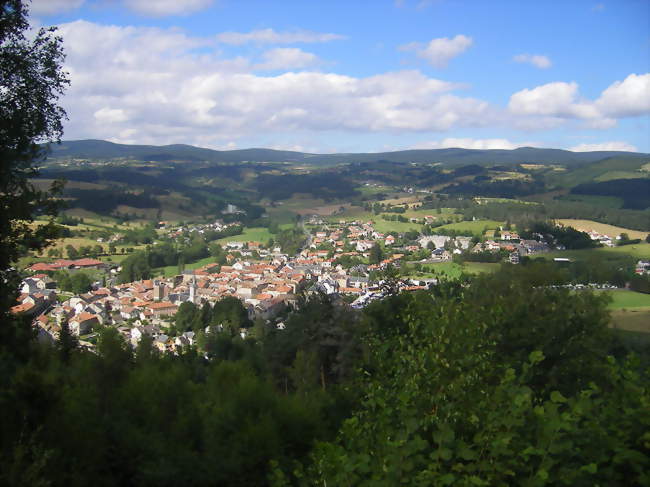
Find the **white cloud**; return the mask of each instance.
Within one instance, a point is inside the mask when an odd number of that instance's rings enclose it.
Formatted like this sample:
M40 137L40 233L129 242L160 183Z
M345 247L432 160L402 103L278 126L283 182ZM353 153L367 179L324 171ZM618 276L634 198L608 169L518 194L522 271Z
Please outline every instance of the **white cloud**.
M67 54L66 69L70 72L71 86L63 102L70 119L66 127L65 138L102 138L152 144L178 142L217 146L243 137L295 131L314 132L337 130L365 132L394 132L443 131L451 128L483 126L494 123L494 108L484 101L452 93L464 86L428 77L418 71L391 72L363 78L330 73L312 72L287 72L272 76L255 76L256 65L241 57L230 59L221 57L214 39L190 37L178 29L107 26L77 20L60 26ZM314 61L309 52L272 50L266 60L277 61L284 56L285 66Z
M513 142L506 139L499 138L487 139L459 138L446 138L440 141L422 142L412 148L423 149L457 148L487 150L496 149L504 149L511 150L519 147L540 146L537 142Z
M295 69L308 67L319 63L319 58L315 55L311 53L303 51L298 48L277 48L267 51L263 55L264 61L253 68L261 70Z
M215 0L185 0L181 1L177 0L123 0L126 7L141 14L154 17L159 17L173 15L186 15L209 7Z
M636 147L626 142L620 141L612 141L608 142L589 144L582 144L569 148L568 150L576 152L605 151L623 151L636 152L638 151Z
M511 97L509 103L509 108L514 114L533 115L559 116L562 117L576 115L576 109L575 105L578 91L578 87L577 83L553 82L530 89L525 89L515 93Z
M66 11L76 9L83 5L85 0L32 0L30 9L30 13L34 15L46 15L57 14Z
M109 107L103 107L95 112L93 115L96 120L101 123L115 123L124 122L128 120L129 118L125 110L119 109L113 109Z
M417 56L426 60L435 67L440 68L445 68L450 60L461 54L473 44L472 38L464 35L457 35L453 38L442 38L432 39L429 43L425 45L416 42L400 46L400 50L407 51L414 51Z
M315 43L346 39L346 37L341 35L330 33L321 33L301 30L289 32L278 32L270 28L268 29L255 30L247 33L233 32L226 32L216 35L217 41L227 44L239 45L247 43L270 44Z
M552 63L550 59L546 56L542 55L521 54L514 56L513 61L520 63L527 63L541 69L546 69L551 67Z
M631 74L624 80L615 82L603 91L598 99L594 101L580 97L578 83L553 82L530 89L525 89L511 95L508 107L511 114L516 117L515 124L520 128L533 128L541 129L559 125L569 119L581 120L585 128L596 129L607 129L616 125L619 118L639 116L650 113L650 74Z
M624 81L617 81L611 85L604 91L596 102L598 108L609 116L616 117L631 117L650 113L650 73L640 75L630 74Z

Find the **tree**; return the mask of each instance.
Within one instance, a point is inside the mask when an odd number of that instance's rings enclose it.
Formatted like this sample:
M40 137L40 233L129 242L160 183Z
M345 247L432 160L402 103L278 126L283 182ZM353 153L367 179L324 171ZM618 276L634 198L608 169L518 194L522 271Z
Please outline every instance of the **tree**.
M66 249L67 255L69 259L76 259L79 255L79 253L76 248L69 244L66 247Z
M68 363L69 360L72 353L78 346L78 341L76 337L71 333L67 319L63 319L61 323L61 329L59 334L59 338L58 345L61 359L64 363Z
M78 271L70 277L70 290L75 294L82 294L87 292L90 290L92 282L90 278L87 274Z
M335 441L317 445L304 485L646 485L650 466L647 444L642 440L650 423L647 413L648 379L633 356L620 365L600 347L607 320L606 301L588 293L578 297L566 290L538 288L501 277L480 279L468 286L442 285L433 294L424 292L396 296L371 311L383 311L377 325L393 320L396 326L388 330L372 327L367 340L370 358L362 377L363 396L360 407L344 423ZM522 348L515 355L504 350L516 336Z
M30 40L26 34L29 27L27 6L21 0L2 0L0 4L0 253L0 351L0 362L5 348L11 357L21 353L26 349L14 341L17 335L8 309L14 304L19 279L12 265L24 250L41 250L57 235L57 228L53 219L60 204L50 197L61 189L62 185L59 181L47 191L38 190L30 181L37 173L37 167L46 151L39 143L59 141L62 134L62 121L66 112L56 104L69 81L61 68L64 57L61 39L56 36L53 28L42 29ZM36 213L51 217L47 224L36 226L31 225Z
M369 263L372 264L379 264L383 259L384 254L379 244L375 244L370 250L369 255Z

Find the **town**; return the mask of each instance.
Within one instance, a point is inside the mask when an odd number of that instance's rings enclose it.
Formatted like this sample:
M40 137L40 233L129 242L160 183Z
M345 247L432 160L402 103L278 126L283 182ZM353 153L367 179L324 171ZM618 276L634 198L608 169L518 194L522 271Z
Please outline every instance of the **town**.
M58 341L64 320L83 347L93 350L97 330L104 326L115 327L127 342L136 347L143 335L149 335L159 352L179 354L184 347L197 346L198 334L219 333L227 323L219 323L217 327L183 330L174 326L176 314L184 302L200 308L206 306L214 307L226 298L236 298L247 321L227 324L244 339L253 332L252 323L262 323L282 330L284 317L298 305L300 295L322 293L334 297L343 305L359 308L384 296L384 282L391 268L397 271L408 263L421 265L448 262L459 255L494 255L492 260L518 264L521 258L563 247L556 242L547 242L541 234L536 234L537 240L523 239L514 231L495 231L492 238L481 239L464 236L383 233L376 230L372 221L343 220L327 222L317 215L308 216L303 247L294 255L283 254L281 246L268 247L260 242L229 241L224 245L225 261L223 265L211 263L195 269L182 271L172 277L159 277L117 284L120 266L91 258L35 263L26 269L30 275L23 280L18 302L12 309L12 313L32 317L40 340L53 343ZM55 278L61 270L73 274L90 270L103 277L86 292L77 294L62 292ZM224 230L239 224L225 224L218 220L214 223L180 226L162 222L158 225L167 237L186 242L193 233ZM422 289L436 284L438 278L401 276L396 283L399 291ZM614 238L591 231L590 239L610 244ZM650 273L650 262L638 261L636 273ZM432 222L437 217L427 214L423 222Z

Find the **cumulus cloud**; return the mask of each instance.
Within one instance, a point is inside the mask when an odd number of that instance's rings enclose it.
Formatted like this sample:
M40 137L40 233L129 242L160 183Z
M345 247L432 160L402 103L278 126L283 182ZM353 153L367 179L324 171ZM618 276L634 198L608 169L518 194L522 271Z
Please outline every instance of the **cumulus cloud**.
M448 64L450 60L466 51L473 43L472 38L461 34L451 38L437 38L424 45L416 42L400 46L400 50L405 51L411 51L415 52L417 56L427 61L435 67L440 68L445 68Z
M542 69L546 69L552 67L552 63L550 59L546 56L542 55L520 54L513 57L513 61L520 63L525 63L530 64L538 68Z
M494 122L494 108L484 101L456 94L462 85L431 78L415 70L392 72L366 77L356 77L330 73L301 71L280 73L272 76L257 76L254 71L260 67L243 58L224 58L218 50L218 43L212 38L190 37L180 30L136 27L105 26L83 21L60 25L67 53L66 66L71 78L71 86L63 102L70 119L66 127L66 138L111 138L125 142L154 143L184 142L212 146L260 133L278 133L297 130L308 131L341 130L365 132L443 131L455 127L485 126ZM272 49L265 54L265 62L284 69L307 65L317 59L313 54L291 49Z
M298 48L277 48L267 51L263 55L264 61L253 68L260 70L297 69L315 65L319 63L319 58L315 55L311 53L303 51Z
M650 113L650 73L640 75L630 74L624 81L617 81L604 90L599 98L596 102L596 106L603 112L614 117L628 117L641 115Z
M521 128L528 123L533 128L548 128L569 119L581 120L585 128L598 129L607 129L616 125L617 119L650 114L650 74L631 74L624 80L615 82L603 91L597 101L590 100L580 97L578 83L553 82L530 89L524 89L513 94L510 98L508 108L511 114L518 118L515 123Z
M147 16L159 17L173 15L186 15L206 8L213 4L214 0L185 0L181 1L175 0L123 0L126 7L134 11Z
M539 146L539 144L532 142L513 142L506 139L499 138L485 139L461 138L446 138L440 141L424 142L416 145L414 148L421 149L456 148L487 150L496 149L504 149L511 150L519 147L534 146Z
M227 44L239 45L247 43L270 44L318 43L345 39L346 37L342 35L330 33L321 33L303 30L288 32L278 32L269 28L267 29L255 30L247 33L233 32L225 32L217 35L217 41Z
M622 151L637 152L638 150L635 146L623 141L610 141L608 142L597 143L589 144L581 144L567 149L574 152L606 151Z
M33 15L51 15L78 8L84 4L85 0L32 0L30 11Z

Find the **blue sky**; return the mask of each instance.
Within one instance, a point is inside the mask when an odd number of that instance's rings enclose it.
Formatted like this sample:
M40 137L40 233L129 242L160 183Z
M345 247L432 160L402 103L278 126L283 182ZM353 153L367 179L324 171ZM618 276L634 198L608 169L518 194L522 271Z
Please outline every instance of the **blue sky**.
M117 142L154 144L185 143L218 149L268 147L316 152L353 152L445 147L510 148L525 145L583 150L617 149L650 152L650 3L646 0L526 2L522 1L386 0L363 1L143 0L33 0L32 11L33 25L59 25L68 56L66 62L72 83L63 103L69 115L65 139L100 138Z

